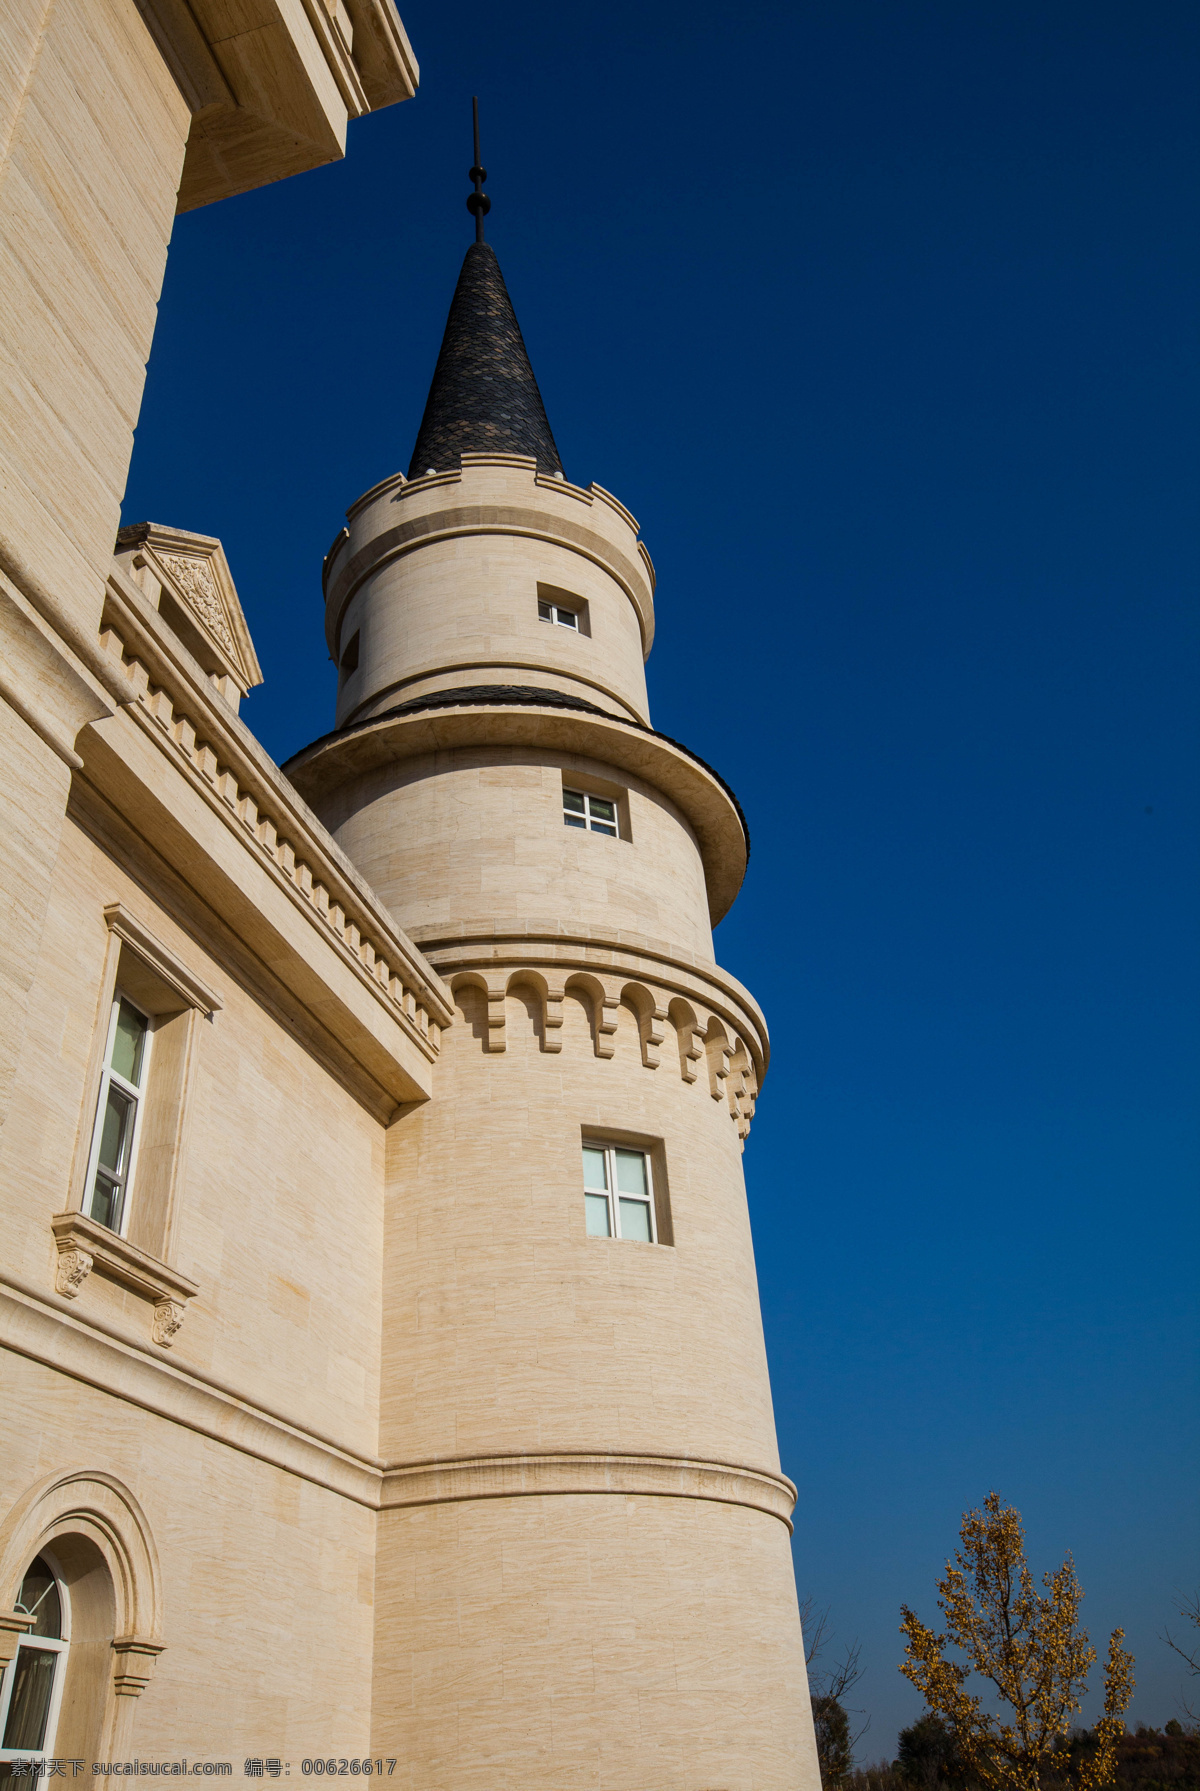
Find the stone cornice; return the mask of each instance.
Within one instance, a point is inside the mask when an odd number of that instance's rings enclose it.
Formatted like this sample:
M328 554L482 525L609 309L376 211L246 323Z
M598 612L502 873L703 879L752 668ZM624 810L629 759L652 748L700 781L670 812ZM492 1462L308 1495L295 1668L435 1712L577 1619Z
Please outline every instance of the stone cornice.
M263 0L243 18L216 0L139 0L141 12L194 118L177 206L184 211L333 160L344 153L347 120L413 95L420 74L393 0L298 0Z
M695 835L704 868L711 924L715 926L733 904L745 873L749 850L747 831L735 798L715 772L684 747L642 725L573 703L559 706L537 700L538 692L508 702L474 699L467 690L458 697L452 688L441 699L355 724L352 728L322 737L287 762L287 775L309 801L320 802L329 791L384 764L456 748L484 745L523 746L582 756L633 774L669 798L685 816Z
M210 1018L223 1007L222 999L211 990L124 905L118 902L109 904L104 908L104 917L110 931L129 944L142 959L191 1006Z
M393 683L382 685L340 719L339 730L356 725L364 710L370 707L382 710L396 706L411 697L427 694L412 687L424 685L441 692L455 687L448 679L458 676L464 686L484 682L520 682L524 680L503 680L501 675L513 672L532 676L540 683L558 689L573 687L575 693L582 689L607 700L614 705L620 718L648 726L644 717L618 692L598 679L571 673L551 671L543 661L498 657L487 660L476 658L457 660L447 659L422 666ZM475 678L466 678L469 673L477 674Z
M789 1479L773 1470L680 1457L611 1452L541 1451L408 1463L390 1462L346 1448L248 1400L215 1379L164 1361L107 1325L78 1317L16 1277L0 1272L0 1345L54 1370L373 1510L395 1510L437 1503L501 1497L595 1494L618 1494L699 1499L740 1505L776 1518L790 1528L796 1489Z
M97 1390L367 1507L375 1507L384 1463L239 1394L236 1389L196 1369L184 1367L99 1318L72 1311L63 1297L50 1294L0 1269L0 1346Z
M125 701L161 750L216 798L216 809L246 847L294 892L300 892L314 925L342 949L428 1057L437 1054L429 1023L442 1028L454 1018L448 992L311 810L127 575L115 567L107 589L101 645L109 664L123 676Z

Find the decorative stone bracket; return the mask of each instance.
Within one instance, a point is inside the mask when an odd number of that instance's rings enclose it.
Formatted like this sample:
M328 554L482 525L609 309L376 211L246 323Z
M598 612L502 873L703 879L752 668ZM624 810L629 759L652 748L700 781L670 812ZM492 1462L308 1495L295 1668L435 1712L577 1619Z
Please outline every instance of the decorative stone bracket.
M112 1642L114 1691L118 1697L139 1697L150 1681L158 1655L162 1653L165 1645L133 1636L122 1636Z
M493 1055L507 1052L506 999L517 986L533 991L540 1009L540 1049L547 1054L562 1051L564 997L571 992L582 996L590 1009L594 1055L605 1060L615 1055L620 1008L628 1007L636 1018L642 1065L651 1071L661 1068L664 1040L674 1035L670 1059L686 1083L697 1083L703 1074L713 1100L727 1107L741 1141L749 1134L759 1086L759 1070L740 1027L727 1012L723 1019L698 989L690 999L654 978L587 964L497 962L498 953L490 951L482 963L462 964L467 953L461 947L430 950L430 959L455 988L472 984L486 996L487 1023L483 1049Z
M36 1620L32 1614L21 1611L12 1611L0 1611L0 1673L4 1670L12 1659L22 1636L30 1630Z
M56 1290L65 1298L74 1299L93 1269L153 1302L152 1339L162 1347L170 1347L182 1323L188 1302L199 1292L198 1285L80 1212L56 1214L51 1221L57 1249Z

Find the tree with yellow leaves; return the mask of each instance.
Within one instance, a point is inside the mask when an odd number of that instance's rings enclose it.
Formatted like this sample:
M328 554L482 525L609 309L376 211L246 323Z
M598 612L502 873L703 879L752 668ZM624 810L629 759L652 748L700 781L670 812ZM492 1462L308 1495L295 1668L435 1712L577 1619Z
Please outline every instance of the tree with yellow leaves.
M1020 1514L991 1493L981 1509L965 1513L960 1533L962 1545L937 1586L947 1634L935 1634L906 1606L902 1607L906 1657L900 1669L950 1731L966 1769L988 1791L1047 1791L1051 1785L1070 1786L1075 1791L1096 1791L1112 1782L1118 1742L1133 1689L1133 1657L1122 1648L1123 1629L1112 1632L1105 1671L1104 1713L1094 1730L1096 1746L1089 1756L1072 1763L1068 1729L1097 1656L1078 1620L1082 1593L1070 1555L1058 1571L1043 1576L1044 1595L1036 1590L1027 1562ZM973 1672L991 1684L1012 1717L1006 1721L984 1710L982 1698L964 1689ZM946 1656L948 1644L966 1658L962 1663Z

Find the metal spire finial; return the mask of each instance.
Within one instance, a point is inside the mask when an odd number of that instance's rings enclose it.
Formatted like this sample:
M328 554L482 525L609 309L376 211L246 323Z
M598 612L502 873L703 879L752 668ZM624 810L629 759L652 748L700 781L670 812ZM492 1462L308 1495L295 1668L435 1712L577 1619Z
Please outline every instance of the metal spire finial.
M483 190L483 183L487 177L487 170L481 165L478 98L473 97L474 165L470 168L468 176L473 182L475 190L466 200L467 209L474 215L476 227L476 243L484 243L483 219L492 206L490 200Z

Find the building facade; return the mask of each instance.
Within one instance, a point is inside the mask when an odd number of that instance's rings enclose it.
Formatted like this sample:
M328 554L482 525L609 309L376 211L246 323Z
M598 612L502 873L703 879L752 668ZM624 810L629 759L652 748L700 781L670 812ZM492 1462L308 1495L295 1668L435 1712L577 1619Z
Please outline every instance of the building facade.
M654 632L654 571L635 522L616 497L566 478L492 248L468 249L411 466L355 501L324 565L327 640L339 670L334 728L280 770L239 717L259 665L220 542L170 526L116 527L172 214L339 154L348 117L413 91L415 63L389 0L248 9L114 0L28 0L8 35L0 227L10 290L0 558L6 816L0 1298L0 1777L42 1758L171 1762L300 1776L369 1763L405 1787L816 1788L818 1781L788 1536L794 1491L778 1462L740 1158L769 1047L757 1003L714 962L711 929L737 895L749 848L738 802L713 769L651 727L644 671Z

